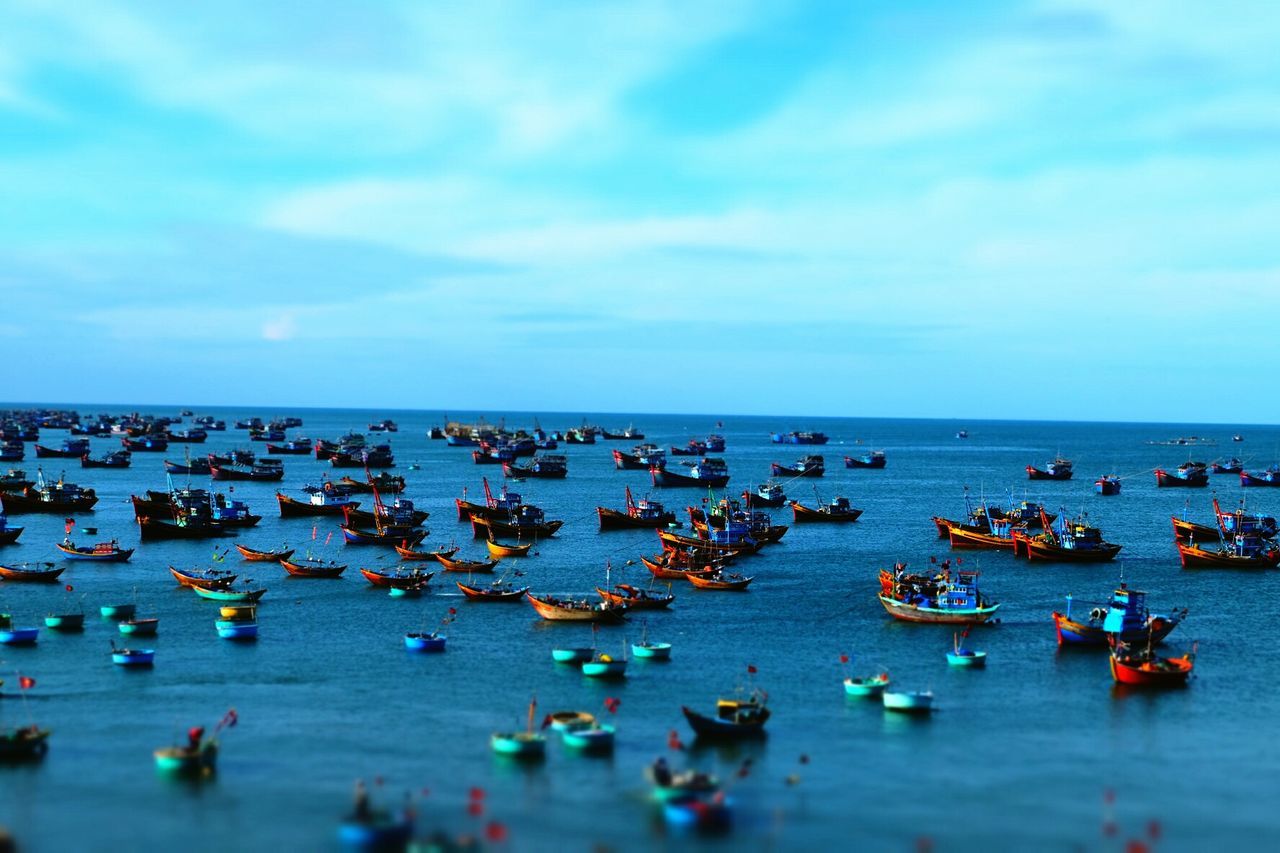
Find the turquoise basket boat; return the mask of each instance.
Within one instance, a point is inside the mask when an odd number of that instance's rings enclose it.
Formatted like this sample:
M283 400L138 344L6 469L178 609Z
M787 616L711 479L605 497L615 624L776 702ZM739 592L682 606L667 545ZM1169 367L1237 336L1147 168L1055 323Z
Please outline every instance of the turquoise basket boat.
M217 620L215 624L219 637L224 639L245 641L257 639L258 634L258 626L255 622L224 620Z
M101 616L108 619L121 620L132 619L136 613L136 604L130 603L126 604L104 605L99 608Z
M445 652L447 637L434 633L409 633L404 636L404 644L407 650L419 652Z
M670 643L647 643L633 644L631 648L632 655L637 659L656 660L666 661L670 659L672 647Z
M903 713L918 714L926 714L932 711L933 705L933 694L929 691L921 692L899 691L885 691L882 695L883 707L887 710Z
M162 775L189 778L210 777L215 771L218 748L216 741L208 741L196 750L189 747L169 747L155 750L154 758L157 771Z
M582 662L581 669L583 675L594 678L622 679L626 676L627 661L608 658L606 655Z
M147 619L131 619L118 622L117 626L119 633L123 635L152 636L156 634L158 629L158 618L151 618Z
M552 651L553 660L559 663L581 663L592 659L594 652L592 648L554 648Z
M114 649L111 656L113 663L119 666L130 667L149 667L154 665L155 649Z
M609 753L613 751L615 736L615 727L607 725L590 725L592 726L566 728L561 730L562 743L567 747L583 752L597 754Z
M880 697L890 682L889 676L883 673L878 675L863 677L852 677L844 679L845 695L857 697Z
M83 613L73 614L50 615L45 617L45 626L51 630L68 633L83 631L85 617Z
M525 760L541 760L545 758L546 746L546 737L540 733L526 732L516 732L514 733L496 733L491 736L491 748L496 754Z
M200 597L211 600L220 601L245 602L257 602L266 592L266 588L237 590L223 589L208 589L197 586L192 588Z
M947 652L946 656L949 665L956 667L973 668L984 668L986 661L986 652L982 651L976 651L962 648L952 652Z

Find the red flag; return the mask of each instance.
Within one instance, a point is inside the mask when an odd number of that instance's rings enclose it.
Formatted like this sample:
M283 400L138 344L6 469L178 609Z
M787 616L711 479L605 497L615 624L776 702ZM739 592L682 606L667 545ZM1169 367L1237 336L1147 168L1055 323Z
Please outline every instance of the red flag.
M478 800L483 800L486 795L483 788L472 786L469 791L469 799L473 801Z
M849 662L849 658L847 654L840 654L840 661L842 664L846 664Z
M750 674L756 674L758 670L754 665L748 664L747 667L747 672Z
M72 518L66 518L65 521L65 532L69 535L74 528L75 524L75 520Z
M956 558L956 563L957 565L961 565L963 563L963 559L959 557Z
M484 805L483 801L471 801L467 807L468 814L474 817L479 817L483 815L484 811Z
M448 610L449 615L456 615L457 611L456 608L450 607Z
M553 720L551 715L547 714L544 718L541 724L541 729L546 729L552 724Z
M496 821L491 821L486 824L485 831L485 839L493 843L504 843L508 838L508 831L505 825Z
M318 525L313 525L312 536L313 541L317 540L318 534Z
M961 638L967 638L970 632L970 628L966 627L961 633Z
M620 705L620 699L613 697L606 697L604 701L604 705L607 711L611 713L615 713Z
M25 690L29 689L35 686L36 682L35 679L24 676L19 676L19 685L20 689Z
M675 750L682 750L685 748L678 734L675 730L670 730L668 738L668 748Z
M72 585L68 584L65 587L66 591L69 592L73 591L73 589Z
M229 709L222 720L220 725L228 728L233 727L238 723L238 713L233 709Z

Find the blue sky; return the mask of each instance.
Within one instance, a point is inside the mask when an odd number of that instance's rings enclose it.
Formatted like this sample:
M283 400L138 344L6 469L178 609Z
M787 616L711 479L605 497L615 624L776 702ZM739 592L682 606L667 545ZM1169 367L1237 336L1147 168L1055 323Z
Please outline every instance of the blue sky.
M1233 378L1270 375L1280 294L1280 4L1075 0L1035 2L365 3L16 3L0 8L0 300L0 329L10 352L0 399L391 407L1274 422L1280 405L1267 393L1243 403Z

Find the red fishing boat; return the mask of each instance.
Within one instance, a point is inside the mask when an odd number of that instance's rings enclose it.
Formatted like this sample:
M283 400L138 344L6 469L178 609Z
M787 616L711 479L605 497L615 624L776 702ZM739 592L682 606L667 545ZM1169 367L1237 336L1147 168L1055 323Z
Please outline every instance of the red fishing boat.
M596 588L597 592L604 601L613 604L625 606L635 610L655 610L668 608L675 601L675 596L671 594L669 588L666 594L661 594L638 588L628 584L619 584L610 589Z
M434 576L435 572L425 572L418 569L397 569L383 570L360 568L361 575L372 585L381 588L395 588L406 589L419 588L430 581Z
M1111 673L1117 684L1146 687L1178 687L1186 684L1194 668L1194 652L1180 657L1162 657L1155 654L1150 646L1137 650L1120 643L1110 654Z
M605 507L597 507L600 530L633 529L652 529L671 526L677 524L675 513L666 510L661 503L645 499L638 502L634 500L630 490L627 486L625 491L626 503L625 511L619 511Z
M54 582L65 571L67 567L56 567L54 563L37 563L34 568L29 564L13 566L0 565L0 579L9 582Z

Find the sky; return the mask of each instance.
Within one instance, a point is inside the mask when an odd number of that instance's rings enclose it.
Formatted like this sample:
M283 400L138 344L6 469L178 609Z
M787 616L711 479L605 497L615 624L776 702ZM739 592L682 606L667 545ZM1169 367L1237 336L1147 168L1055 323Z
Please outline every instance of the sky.
M8 2L0 15L0 337L9 345L0 400L552 411L618 411L1268 423L1280 419L1280 398L1271 393L1280 275L1280 3L1124 0L736 2L268 2Z

